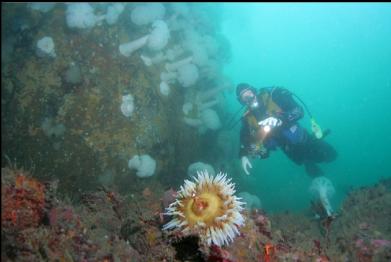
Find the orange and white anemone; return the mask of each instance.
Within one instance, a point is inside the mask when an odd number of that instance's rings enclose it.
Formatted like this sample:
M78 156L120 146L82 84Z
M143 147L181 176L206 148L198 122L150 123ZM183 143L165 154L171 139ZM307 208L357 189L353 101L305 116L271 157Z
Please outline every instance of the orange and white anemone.
M195 181L185 180L184 185L180 187L177 198L166 210L166 215L174 216L172 220L163 226L163 230L174 230L179 231L185 235L191 235L195 234L199 236L201 240L209 246L213 244L220 246L231 243L239 233L238 228L244 224L244 218L241 213L244 204L235 194L234 183L231 183L231 179L227 179L226 174L221 172L215 176L209 175L206 170L198 173L198 178L193 177Z

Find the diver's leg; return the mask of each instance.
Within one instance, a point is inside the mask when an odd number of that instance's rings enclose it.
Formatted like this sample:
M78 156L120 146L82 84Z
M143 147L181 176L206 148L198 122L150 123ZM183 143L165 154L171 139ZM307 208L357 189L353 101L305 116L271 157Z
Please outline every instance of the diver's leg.
M308 133L306 129L298 125L294 132L285 132L285 136L290 143L283 150L287 156L297 164L304 164L305 170L308 175L312 177L315 177L323 175L323 171L316 163L325 161L325 159L332 159L333 155L331 150L326 146L329 144L323 145L326 142L320 142L312 135Z
M304 164L306 169L307 174L313 177L319 176L323 175L323 171L320 168L316 163L326 162L330 162L336 159L337 153L335 149L329 144L322 139L318 139L311 135L308 138L306 145L306 159Z
M329 162L334 161L337 157L337 153L335 149L328 143L325 140L321 139L311 138L308 144L310 153L309 156L309 160L311 160L318 163L323 162Z
M298 165L304 165L306 173L311 177L315 177L323 175L323 172L317 164L313 161L308 159L309 151L308 146L305 144L296 144L292 145L285 145L282 149L289 159L290 159Z
M294 162L298 165L302 165L305 159L303 157L303 148L296 144L297 145L290 144L286 144L282 146L281 147L281 148L285 154L290 160Z
M280 134L281 134L278 138L280 146L283 151L288 157L290 159L298 165L302 165L306 159L305 154L306 156L306 150L304 141L306 141L308 136L305 129L303 129L299 124L295 124L290 127L282 129Z

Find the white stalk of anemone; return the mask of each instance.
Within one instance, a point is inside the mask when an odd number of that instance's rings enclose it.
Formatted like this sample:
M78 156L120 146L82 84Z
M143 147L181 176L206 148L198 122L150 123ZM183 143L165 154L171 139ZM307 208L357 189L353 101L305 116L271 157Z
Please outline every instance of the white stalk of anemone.
M194 118L184 117L184 122L188 125L192 127L201 127L203 124L202 120L197 118Z
M218 115L217 112L212 109L208 108L202 111L201 112L200 118L203 123L208 129L215 130L219 129L222 125Z
M220 75L221 76L217 79L218 83L216 87L202 91L198 92L196 100L199 101L203 102L207 101L211 99L216 99L217 96L224 91L232 91L234 88L232 81L228 78L224 76Z
M163 72L160 74L160 78L162 82L163 81L170 83L170 82L174 82L177 78L178 77L176 72Z
M184 117L184 122L188 125L193 127L208 128L206 129L216 130L222 127L221 122L218 115L214 110L207 108L200 110L200 108L194 108L193 104L189 103L185 103L182 108L185 116Z
M320 198L321 202L325 209L328 216L332 216L331 215L333 212L330 202L327 196L326 192L322 191L321 193L320 191Z
M167 63L165 66L166 70L170 72L178 70L178 68L182 67L183 66L192 62L193 57L191 56L186 58L185 58L181 60L171 63Z
M166 50L165 56L167 60L172 61L173 61L182 54L184 53L184 52L183 48L179 45L175 45L174 47Z
M186 124L192 127L200 127L203 125L202 121L199 117L198 114L198 110L194 108L193 104L188 102L184 104L182 108L184 114L184 118L183 119Z
M146 45L153 51L159 51L163 49L167 45L170 35L168 28L165 22L161 20L156 20L152 25L152 29L151 33L147 35L128 43L120 44L119 49L120 53L125 56L128 57L135 51Z
M155 65L153 64L158 64L162 62L166 59L163 53L161 52L159 52L159 53L152 57L149 57L143 54L139 56L143 61L145 65L149 67L150 66Z
M214 100L218 94L228 88L226 87L228 86L221 85L216 87L215 87L209 90L203 91L197 93L197 97L196 100L201 103L204 102L208 101L212 99Z
M166 50L166 52L165 53L161 52L158 53L154 56L150 57L144 54L143 53L140 57L143 61L146 66L150 66L152 65L159 64L167 60L172 61L184 52L183 48L182 50L178 45L173 48Z
M128 57L135 51L142 47L147 43L149 35L147 35L128 43L122 44L119 46L119 50L121 54L127 57Z
M175 72L162 72L160 75L161 83L160 81L159 89L161 94L165 96L168 96L170 92L170 88L169 83L176 81L177 77L177 73Z
M199 103L198 106L199 110L202 111L206 109L210 108L218 104L219 104L219 100L217 99L213 99L215 100L207 101L209 102Z

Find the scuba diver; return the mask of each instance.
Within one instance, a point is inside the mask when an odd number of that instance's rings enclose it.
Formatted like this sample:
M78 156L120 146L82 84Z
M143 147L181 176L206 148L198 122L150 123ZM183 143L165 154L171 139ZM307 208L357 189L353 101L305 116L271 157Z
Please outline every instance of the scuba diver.
M317 124L304 103L295 95L286 89L279 87L275 87L261 88L258 93L256 89L247 83L242 83L237 86L236 92L237 98L242 105L247 107L247 110L242 117L242 127L240 131L240 155L242 167L246 174L250 174L248 168L253 168L248 157L265 159L269 156L269 152L279 147L294 162L298 165L304 165L307 174L313 177L319 176L323 174L317 163L326 162L330 162L336 159L337 153L334 148L322 139L330 132L327 130L323 132ZM303 109L293 98L294 95L303 105L311 118L311 125L313 133L309 133L306 129L300 126L298 122L304 115Z

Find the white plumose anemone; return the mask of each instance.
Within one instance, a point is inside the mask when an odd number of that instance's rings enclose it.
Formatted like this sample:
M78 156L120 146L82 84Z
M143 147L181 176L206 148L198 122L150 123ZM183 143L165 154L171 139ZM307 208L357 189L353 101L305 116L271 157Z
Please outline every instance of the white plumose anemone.
M66 21L69 28L89 29L92 28L98 23L106 17L104 16L97 16L94 14L94 10L92 6L90 4L86 3L69 3L71 4L67 4L66 17Z
M115 4L111 4L107 9L107 12L105 16L106 22L110 25L111 25L115 24L118 20L120 15L121 15L125 8L125 4L121 3L113 3Z
M141 4L135 7L131 12L130 17L131 15L131 20L134 24L139 25L146 25L160 19L163 19L165 14L165 8L163 4L159 3L148 3L144 4Z
M244 204L235 194L234 183L231 183L231 179L227 179L227 175L221 172L215 176L210 175L207 171L198 172L198 177L193 177L194 181L185 180L184 185L180 187L177 198L166 210L166 215L174 216L172 220L163 226L163 230L168 230L172 229L180 232L184 235L190 235L194 234L199 236L201 241L209 246L213 244L218 246L227 245L239 234L238 228L244 224L244 218L241 213Z
M151 33L133 41L126 43L124 43L119 46L119 50L122 55L128 57L135 51L148 44L149 49L153 51L159 51L164 48L167 44L170 37L170 33L168 28L165 22L161 20L156 20L152 25L152 29Z
M329 179L324 176L320 176L313 179L309 188L312 194L319 198L328 216L332 216L333 210L329 200L330 197L334 195L335 191L334 187L332 183Z
M36 49L36 53L39 57L43 57L47 56L52 57L56 57L55 49L55 45L53 39L50 37L46 36L37 41Z
M197 81L199 77L198 68L193 64L189 63L184 65L177 70L178 74L178 82L184 87L188 87L194 85Z
M150 156L146 154L140 156L136 154L133 158L128 161L128 167L131 169L136 169L137 171L136 175L139 177L143 178L145 177L149 177L155 174L156 166L156 160L155 160Z
M159 90L162 95L167 96L169 95L171 90L170 89L169 85L166 83L168 82L162 81L159 86Z
M134 110L134 99L132 95L130 94L122 96L122 98L121 111L124 116L129 117L131 116Z

